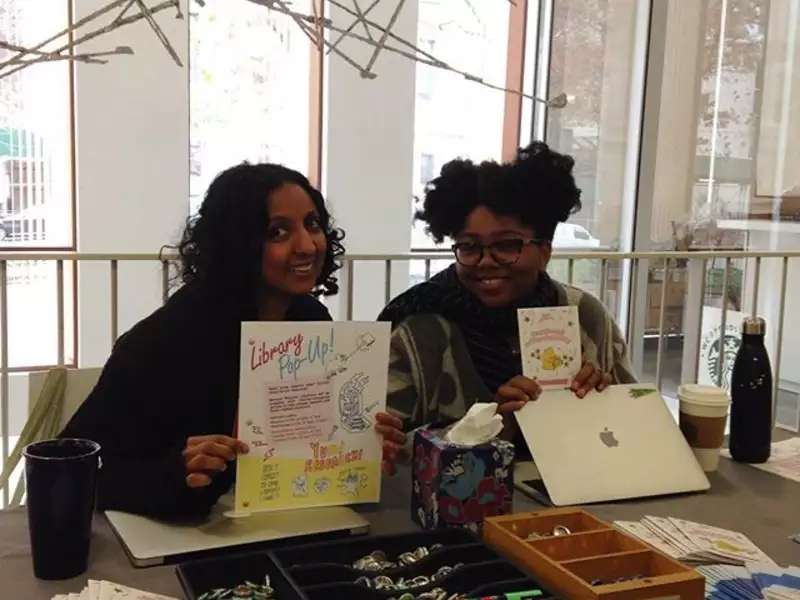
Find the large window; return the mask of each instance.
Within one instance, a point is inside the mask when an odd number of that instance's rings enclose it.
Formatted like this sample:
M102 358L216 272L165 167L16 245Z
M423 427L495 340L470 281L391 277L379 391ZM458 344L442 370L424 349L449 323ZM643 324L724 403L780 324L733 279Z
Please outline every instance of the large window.
M752 244L750 213L754 210L755 165L763 72L768 36L768 6L780 4L782 0L706 0L692 3L670 2L658 7L657 26L665 41L654 57L653 86L659 93L652 98L645 126L647 161L644 168L652 183L639 198L640 214L636 244L638 249L748 249ZM743 260L732 260L726 280L724 260L711 260L704 273L699 263L684 261L671 265L671 293L664 308L664 332L659 329L663 267L655 265L641 275L638 285L647 291L646 306L636 327L645 337L641 366L646 376L655 375L657 336L662 332L667 340L662 368L666 392L673 392L683 379L697 377L703 383L719 382L717 341L723 305L727 310L727 329L735 338L748 303L747 263ZM721 379L726 386L738 342L724 346ZM701 286L705 295L688 296L690 290ZM700 330L700 340L693 339Z
M192 212L196 211L210 182L221 170L246 160L253 162L277 162L306 173L309 165L309 114L311 42L290 17L253 3L210 0L205 7L192 6L190 28L191 176L190 183ZM292 9L306 14L312 14L311 0L292 1Z
M626 249L630 247L635 199L649 10L648 3L635 0L529 0L525 10L515 10L512 17L523 21L526 33L524 46L509 45L510 12L491 2L420 2L419 44L445 60L492 83L507 85L507 64L523 63L524 92L549 99L566 92L568 103L564 108L550 108L523 98L519 145L538 139L575 158L575 176L582 193L583 209L555 232L554 246L558 250ZM425 65L418 66L415 141L415 193L421 195L427 173L437 173L443 162L459 155L479 160L500 158L505 120L514 117L505 108L506 95L449 73L438 73ZM579 262L571 272L573 282L599 294L600 290L599 263ZM624 292L621 270L610 268L605 300L616 309ZM418 223L412 232L412 249L433 247ZM556 261L551 268L556 278L569 279L567 263Z
M41 64L11 74L17 64L11 64L0 70L0 75L9 74L0 79L0 245L3 249L29 247L50 248L69 248L73 246L72 219L70 86L69 65L64 61ZM50 0L4 0L0 5L0 39L17 46L32 46L67 26L68 18L68 3ZM17 53L0 48L0 64L9 60Z
M670 122L670 128L659 128L654 167L654 203L648 226L641 228L641 244L672 248L676 237L690 237L692 246L700 248L716 247L743 248L747 245L746 227L731 227L730 220L772 217L772 198L759 200L756 195L755 178L761 108L764 96L761 91L765 75L769 6L778 7L786 0L704 0L687 6L672 2L664 13L666 38L663 61L663 76L660 82L659 122ZM773 27L769 36L777 41L781 32Z
M583 209L557 230L556 250L610 249L615 250L796 250L800 245L800 165L793 150L800 133L800 4L794 0L527 0L509 12L481 2L424 2L420 3L419 45L493 83L511 82L503 76L504 65L523 64L523 91L548 99L565 92L569 103L562 108L522 101L519 145L538 138L575 158L575 176L582 193ZM555 261L550 268L554 275L598 294L603 280L604 299L629 332L636 364L645 379L662 374L665 392L673 392L681 380L724 381L737 345L714 349L723 306L729 311L728 330L735 338L743 315L754 311L766 317L772 328L766 340L777 361L777 329L784 300L786 332L800 326L800 310L793 304L800 293L796 263L791 263L784 297L780 287L782 263L778 259L750 260L729 261L677 261L669 265L670 286L661 327L663 264L655 260L634 274L627 265L610 264L603 279L600 260ZM427 177L451 157L499 158L503 128L513 131L515 112L500 104L505 96L461 80L461 88L436 84L448 77L420 65L418 69L414 183L419 194ZM790 423L800 420L800 381L784 369L780 372L778 415ZM526 19L522 62L515 44L518 19ZM797 355L796 339L784 336L781 356ZM418 225L414 230L413 247L431 247ZM485 102L482 113L470 107L473 117L465 119L460 110L475 101ZM660 370L656 368L656 348L661 337L664 354ZM480 21L486 24L483 36L474 31ZM460 55L447 54L447 49L459 48ZM720 351L724 370L716 369ZM755 294L756 276L762 285Z
M69 2L65 0L1 0L0 5L0 39L7 44L0 51L0 77L0 252L12 254L16 251L63 249L74 249L73 201L71 73L68 61L51 61L20 70L20 60L33 60L35 55L18 56L13 47L33 47L69 25ZM7 324L8 355L3 358L11 370L21 371L49 365L75 363L74 272L71 263L65 263L60 274L55 262L10 260L6 260ZM0 418L12 434L3 450L13 447L27 412L27 388L11 384L9 388L8 409ZM68 41L63 37L40 49L47 52ZM63 313L59 315L57 285L62 284ZM14 486L21 472L19 468L10 481ZM59 336L59 322L63 323L63 335ZM0 454L0 469L6 458Z
M414 195L421 199L425 184L438 174L444 163L458 157L476 160L500 159L503 130L504 94L465 79L462 75L419 63L417 67L414 152ZM458 70L467 72L490 83L504 85L506 76L507 42L509 15L507 3L494 0L472 0L467 2L448 0L419 0L418 46ZM431 248L435 246L417 222L412 233L412 248Z
M644 87L650 11L649 3L636 0L542 0L528 3L525 69L525 91L548 99L566 93L567 106L549 108L539 102L523 111L520 136L522 144L537 139L546 141L551 148L575 157L574 177L581 191L582 210L556 229L553 247L559 251L627 250L632 246ZM624 265L609 264L605 276L605 288L602 283L602 262L598 261L577 261L571 265L564 261L554 261L549 270L555 278L572 283L600 297L624 325L629 274Z
M800 246L797 201L800 172L791 141L800 131L800 71L797 58L800 47L800 5L793 0L705 0L698 2L673 1L654 4L655 44L651 44L648 87L651 91L645 115L641 163L643 187L638 195L636 249L755 250L795 250ZM778 332L781 305L785 302L785 333L797 326L797 262L790 262L786 293L780 288L782 261L776 259L752 260L710 260L704 271L699 261L678 261L670 267L671 291L666 300L664 330L659 329L663 268L656 264L641 273L636 288L647 291L631 338L644 341L642 352L637 352L645 378L657 373L655 348L660 334L665 337L662 370L665 391L672 393L681 381L691 380L728 385L744 316L754 312L768 319L767 343L778 378L777 421L797 428L800 381L778 358ZM796 340L784 334L781 356L795 356L798 350ZM727 310L723 343L720 348L723 306ZM760 284L756 295L756 272Z
M643 59L646 49L647 3L636 0L554 0L549 12L542 11L539 16L542 21L549 17L550 44L547 53L549 60L540 60L537 65L541 77L547 74L548 96L553 97L563 92L567 94L568 104L562 109L546 109L544 138L550 146L575 158L574 173L578 187L582 190L582 210L570 220L581 227L580 235L574 235L575 227L560 228L556 246L580 249L600 246L612 249L626 248L622 226L625 215L631 212L634 198L626 184L629 162L636 162L638 147L638 116L641 112ZM543 137L532 131L532 138Z
M71 100L70 65L65 61L52 61L13 72L18 66L17 61L0 70L0 103L0 251L35 249L74 249ZM68 363L74 362L73 275L70 262L64 265L64 339L63 356L58 347L58 308L56 290L59 281L56 263L8 260L7 269L9 367L20 368L55 364L61 359ZM69 2L53 0L4 0L0 4L0 38L13 46L32 47L67 27L69 20ZM0 64L17 57L16 52L0 48ZM61 38L41 49L47 51L65 43L66 38ZM31 60L33 56L28 54L22 60Z

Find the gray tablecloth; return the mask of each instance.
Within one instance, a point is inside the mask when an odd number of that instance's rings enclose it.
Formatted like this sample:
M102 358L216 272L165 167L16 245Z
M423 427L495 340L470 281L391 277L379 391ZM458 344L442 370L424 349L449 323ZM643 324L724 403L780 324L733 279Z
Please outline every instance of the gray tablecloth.
M787 536L800 531L800 484L777 477L748 466L739 465L723 458L718 472L711 475L712 489L709 493L589 506L589 510L605 520L624 519L634 520L648 514L660 516L675 516L743 532L781 565L800 564L800 545L790 541ZM32 574L26 515L23 508L0 512L0 598L35 600L51 598L56 593L79 592L89 578L110 580L146 590L182 598L182 594L173 566L138 569L132 567L104 517L98 514L94 520L89 571L74 580L52 582L38 581ZM384 479L381 504L361 507L357 509L370 520L373 534L389 534L417 530L410 519L409 502L410 477L408 470L402 470L394 477ZM518 493L514 500L515 512L540 509L539 505Z

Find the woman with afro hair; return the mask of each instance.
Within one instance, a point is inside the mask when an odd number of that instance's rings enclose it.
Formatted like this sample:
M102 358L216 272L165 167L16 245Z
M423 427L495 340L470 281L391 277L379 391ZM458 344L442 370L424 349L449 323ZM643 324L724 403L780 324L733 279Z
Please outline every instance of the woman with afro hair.
M240 329L241 321L330 321L328 310L313 296L337 293L336 272L344 233L334 228L321 194L300 173L276 164L244 164L222 171L211 184L197 216L189 220L178 249L181 262L180 280L183 284L164 305L119 338L94 389L60 436L88 438L101 444L103 465L98 476L98 507L165 517L198 516L207 512L232 483L235 456L249 449L235 438L234 427L239 385Z
M509 163L484 162L479 164L459 159L445 164L439 176L427 185L422 209L416 213L436 242L452 238L455 263L426 282L419 284L391 301L378 318L393 322L389 376L388 413L378 415L378 430L384 435L384 469L390 473L405 442L405 432L431 422L450 423L462 417L474 402L496 402L505 422L504 438L518 440L513 412L540 395L538 383L522 375L517 318L518 307L578 306L584 364L570 387L580 397L610 384L635 381L621 333L604 306L594 297L578 289L552 280L546 272L556 227L581 208L580 193L572 176L573 158L551 150L539 141L519 151L515 160Z

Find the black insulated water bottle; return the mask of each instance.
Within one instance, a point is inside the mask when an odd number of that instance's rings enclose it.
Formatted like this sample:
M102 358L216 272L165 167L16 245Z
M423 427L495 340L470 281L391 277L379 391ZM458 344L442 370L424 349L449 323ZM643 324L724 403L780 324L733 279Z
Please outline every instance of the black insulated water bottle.
M766 327L764 319L756 317L744 319L742 327L742 342L735 360L732 374L731 395L731 423L729 448L734 460L747 463L762 463L768 460L771 450L773 382L769 358L764 343Z

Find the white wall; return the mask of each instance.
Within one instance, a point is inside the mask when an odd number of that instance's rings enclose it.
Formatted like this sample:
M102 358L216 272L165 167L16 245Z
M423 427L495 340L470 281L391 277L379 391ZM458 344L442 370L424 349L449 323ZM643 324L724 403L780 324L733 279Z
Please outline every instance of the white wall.
M177 67L145 21L140 21L80 46L82 50L107 49L122 45L131 45L136 55L114 57L105 65L77 65L76 72L77 247L80 252L156 252L164 243L176 241L188 212L188 183L189 121L188 68ZM79 273L79 350L81 366L95 366L104 363L110 348L110 300L108 263L83 266ZM119 329L122 333L161 302L160 271L157 265L120 265ZM188 19L176 20L174 10L164 10L156 18L184 63L188 63ZM106 4L105 0L83 0L76 4L76 20ZM188 2L182 1L184 13Z
M335 55L328 62L327 104L325 111L327 142L325 153L324 191L339 225L348 232L345 242L348 253L373 253L408 252L410 247L415 89L415 64L410 60L384 52L379 57L373 70L379 75L375 80L362 79L358 71ZM384 266L383 262L374 264L356 263L355 319L374 320L384 303ZM416 40L417 1L406 2L393 32L407 39ZM347 41L340 47L349 55L366 64L372 51L360 42ZM382 3L369 16L377 22L386 23L394 8L393 3ZM393 288L397 292L407 287L407 274L398 266L393 273ZM344 318L344 294L340 294L340 304L329 303L340 318ZM341 15L333 11L332 16L335 22Z

